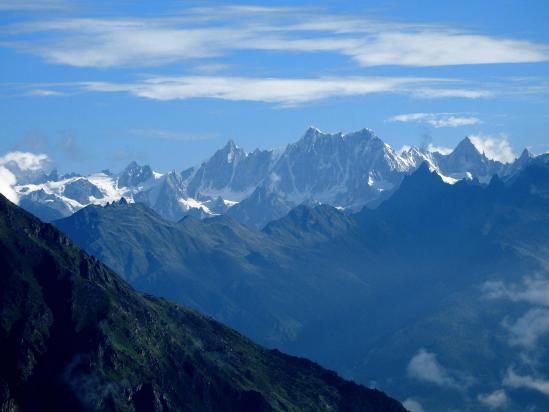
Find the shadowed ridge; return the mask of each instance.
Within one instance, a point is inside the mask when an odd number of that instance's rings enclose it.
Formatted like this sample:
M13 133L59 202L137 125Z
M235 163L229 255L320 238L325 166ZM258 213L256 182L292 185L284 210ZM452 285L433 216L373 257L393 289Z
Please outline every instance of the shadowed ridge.
M284 240L293 240L295 241L332 239L342 235L348 236L354 225L352 219L339 210L329 205L320 205L312 207L305 205L300 205L293 209L284 217L268 224L262 231L275 239Z
M344 380L312 362L261 348L232 330L191 310L135 291L105 266L79 249L52 225L45 224L0 196L0 311L3 315L0 331L0 404L5 410L140 411L171 411L186 409L197 411L273 411L292 410L315 411L405 411L400 404L381 393Z

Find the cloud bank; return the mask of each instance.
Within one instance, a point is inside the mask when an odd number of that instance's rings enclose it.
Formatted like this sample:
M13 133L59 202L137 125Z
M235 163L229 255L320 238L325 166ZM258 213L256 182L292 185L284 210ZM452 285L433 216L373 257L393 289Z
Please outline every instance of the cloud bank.
M15 189L15 185L19 182L25 183L32 179L37 175L51 170L52 165L47 155L43 154L34 154L29 152L11 151L0 157L0 192L7 198L14 203L18 204L19 198Z
M7 199L16 204L18 204L19 199L17 194L14 188L16 181L15 175L3 166L0 166L0 193L4 195Z
M502 383L507 387L515 389L521 388L535 390L549 397L549 381L540 375L537 369L541 365L539 361L546 351L545 346L538 343L542 338L546 338L549 333L549 279L538 276L528 276L523 278L521 282L509 284L502 281L491 281L483 284L482 289L486 298L491 299L505 299L509 301L529 304L530 308L513 322L506 318L502 322L503 327L508 330L508 345L521 347L518 359L518 363L508 368ZM523 368L522 373L518 372L516 368L522 363Z
M497 160L504 163L510 163L514 161L516 157L510 145L507 137L504 133L497 136L492 136L479 134L477 135L470 135L468 136L479 152L483 153L490 159Z

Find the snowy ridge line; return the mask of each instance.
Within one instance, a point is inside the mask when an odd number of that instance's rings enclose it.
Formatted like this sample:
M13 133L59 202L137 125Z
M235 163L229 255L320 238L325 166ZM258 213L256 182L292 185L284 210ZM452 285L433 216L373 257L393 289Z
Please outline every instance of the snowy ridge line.
M445 154L425 148L409 147L396 151L367 128L351 133L325 133L311 126L299 140L280 149L245 151L231 140L224 147L198 166L179 172L160 173L147 166L131 162L119 175L105 172L82 176L55 178L56 174L37 173L35 169L28 182L14 186L22 206L48 220L67 216L88 205L105 205L124 198L129 202L145 203L167 219L178 220L189 214L204 217L227 213L238 220L246 220L246 224L258 227L263 223L277 218L288 210L302 203L312 204L321 203L348 210L358 210L366 205L375 206L398 187L404 176L411 173L424 162L448 184L453 184L461 179L476 179L485 184L493 175L510 176L537 158L526 150L515 162L506 164L489 158L478 150L469 138L463 139L451 153ZM44 176L41 181L33 176Z

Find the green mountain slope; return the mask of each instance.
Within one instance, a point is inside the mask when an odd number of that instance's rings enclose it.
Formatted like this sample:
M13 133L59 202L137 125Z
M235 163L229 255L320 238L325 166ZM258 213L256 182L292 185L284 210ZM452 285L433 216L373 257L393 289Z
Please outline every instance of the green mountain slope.
M135 291L105 266L83 252L51 225L42 223L0 196L0 411L74 411L81 410L128 411L405 411L400 404L381 393L347 381L309 361L262 348L230 329L189 309Z

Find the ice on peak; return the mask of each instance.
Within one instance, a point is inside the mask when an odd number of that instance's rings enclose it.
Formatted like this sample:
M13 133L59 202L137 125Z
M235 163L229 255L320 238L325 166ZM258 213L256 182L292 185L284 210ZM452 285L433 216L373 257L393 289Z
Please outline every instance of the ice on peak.
M343 137L346 138L356 137L360 138L365 137L369 139L374 137L378 137L375 134L372 129L367 128L363 128L363 129L353 132L344 134Z
M305 134L305 135L314 134L322 134L323 132L321 130L314 126L310 125L307 130Z
M324 135L324 133L317 128L312 126L310 126L307 130L302 140L308 142L315 142L319 136Z
M226 159L228 163L232 163L235 160L237 151L239 151L240 147L231 139L228 140L228 141L221 151L225 156L226 154Z

